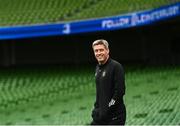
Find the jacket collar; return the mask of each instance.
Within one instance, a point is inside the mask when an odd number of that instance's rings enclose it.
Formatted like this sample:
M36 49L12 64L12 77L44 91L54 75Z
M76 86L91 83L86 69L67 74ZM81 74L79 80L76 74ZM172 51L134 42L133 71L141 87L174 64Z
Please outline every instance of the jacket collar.
M102 67L107 65L111 60L110 56L107 61L106 60L105 64L98 64L99 67Z

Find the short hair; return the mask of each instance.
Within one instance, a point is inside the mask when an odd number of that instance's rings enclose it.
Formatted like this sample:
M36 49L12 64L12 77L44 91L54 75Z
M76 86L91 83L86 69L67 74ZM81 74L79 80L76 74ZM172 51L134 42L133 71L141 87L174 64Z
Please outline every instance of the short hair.
M103 39L98 39L100 40L95 40L92 44L92 48L96 45L104 45L106 49L109 49L109 45L107 41Z

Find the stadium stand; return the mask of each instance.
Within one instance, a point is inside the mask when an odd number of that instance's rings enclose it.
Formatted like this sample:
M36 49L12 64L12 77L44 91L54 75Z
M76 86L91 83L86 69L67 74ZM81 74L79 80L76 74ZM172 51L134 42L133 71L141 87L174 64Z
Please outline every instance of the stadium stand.
M1 85L0 90L0 125L11 124L51 124L88 124L91 120L90 114L93 103L94 102L95 90L93 75L93 71L90 69L73 70L67 69L62 69L62 67L50 68L46 69L39 69L35 68L31 69L23 69L5 70L0 72L1 79L0 82ZM180 67L160 67L156 68L150 67L152 68L144 68L128 69L126 76L126 92L125 101L127 108L127 124L150 125L175 125L180 123L179 109L180 105L179 98L180 98L179 91L179 73Z
M0 125L74 125L79 125L89 124L91 121L91 112L95 99L95 91L94 68L73 68L58 66L53 67L49 66L44 68L28 67L22 68L10 67L0 68ZM148 10L153 8L157 8L162 6L180 2L180 0L110 0L26 0L0 0L0 27L8 26L27 25L53 23L91 19L125 14L136 11ZM126 89L125 102L127 109L127 125L180 125L180 96L179 75L180 67L176 66L166 67L130 67L128 66L126 70ZM78 39L71 39L68 41L62 38L56 40L44 38L39 44L39 39L31 39L6 41L1 41L1 50L0 59L2 63L7 61L7 65L11 60L11 54L17 56L17 64L19 59L19 63L23 63L23 59L27 63L31 62L33 56L40 61L47 61L40 58L44 56L48 59L61 59L65 60L66 57L76 59L71 57L72 53L62 57L53 56L57 53L61 53L66 50L69 45L73 46L74 40L78 42ZM112 41L111 46L117 47L116 50L129 50L127 56L131 54L131 58L137 55L132 55L137 50L145 50L145 46L138 45L132 48L139 41L142 43L145 41L157 43L158 40L162 42L153 50L155 48L149 48L150 52L154 51L153 56L162 49L167 50L172 48L160 48L162 43L166 46L165 42L162 41L166 39L159 39L163 36L168 36L167 33L173 31L178 33L178 30L171 30L160 36L160 32L164 30L150 30L145 34L140 34L146 30L138 31L129 31L135 36L127 36L133 39L124 39L123 38L125 47L115 45L116 40ZM84 46L89 46L85 44L78 48L70 48L70 50L75 52L74 55L77 55L78 51L76 50L81 50L85 52ZM179 48L177 48L179 44L178 37L174 46L175 46L178 54ZM161 51L162 54L156 60L163 56L168 59L166 53ZM51 55L46 55L49 53L43 53L48 50L52 53L54 48L54 53ZM60 41L62 45L58 44L52 44L52 40L55 43ZM80 40L78 44L84 44L84 40ZM144 35L150 36L150 37L144 38L139 36ZM80 64L79 59L73 62L75 64L76 62ZM130 47L131 41L131 40L135 43ZM52 47L50 48L42 48L41 44L45 47ZM135 47L139 46L143 47L140 49ZM66 44L66 42L73 42L70 44ZM144 57L147 55L142 51ZM119 42L123 37L116 41ZM116 55L124 56L119 53ZM126 37L125 33L121 35ZM35 48L26 48L31 46ZM140 39L146 39L143 41L139 40ZM171 37L167 37L170 41ZM169 42L166 47L169 47ZM8 44L13 45L15 46L9 46ZM172 38L177 36L175 34ZM155 45L153 43L150 47ZM56 50L63 50L60 52ZM175 29L176 25L172 28ZM138 39L135 39L136 35ZM154 39L148 39L152 37ZM128 52L125 51L122 54ZM86 55L86 53L81 55Z
M5 0L0 0L0 26L10 26L19 25L40 24L44 23L61 22L79 20L80 20L103 17L115 15L118 15L131 12L136 11L146 10L159 7L164 5L173 4L171 3L179 2L180 0L147 0L149 1L143 0L133 0L133 1L115 0L111 1L107 0L56 0L9 0L3 1Z

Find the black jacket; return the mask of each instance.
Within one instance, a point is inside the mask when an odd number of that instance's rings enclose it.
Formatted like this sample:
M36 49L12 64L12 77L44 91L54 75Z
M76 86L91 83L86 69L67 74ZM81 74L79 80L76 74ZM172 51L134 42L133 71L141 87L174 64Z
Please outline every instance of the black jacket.
M100 123L101 124L105 124L108 122L112 121L112 119L120 117L125 111L125 107L123 99L123 95L125 94L125 80L124 71L122 65L116 61L109 58L107 62L103 65L97 65L96 68L95 76L96 80L96 99L92 113L93 120ZM112 99L116 102L113 105L109 106L109 104Z

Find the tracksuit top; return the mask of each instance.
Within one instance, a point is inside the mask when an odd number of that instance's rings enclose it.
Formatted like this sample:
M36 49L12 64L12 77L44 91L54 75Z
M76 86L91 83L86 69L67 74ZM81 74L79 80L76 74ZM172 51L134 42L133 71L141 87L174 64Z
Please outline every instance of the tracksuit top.
M96 67L95 77L96 83L96 101L94 105L94 110L96 110L98 114L99 115L95 117L96 119L94 120L103 121L107 121L117 117L117 116L121 114L125 111L125 107L123 99L123 95L125 94L125 79L124 72L123 68L121 64L114 60L109 58L105 64L101 65L98 64ZM115 102L115 104L109 107L109 102L113 99Z

